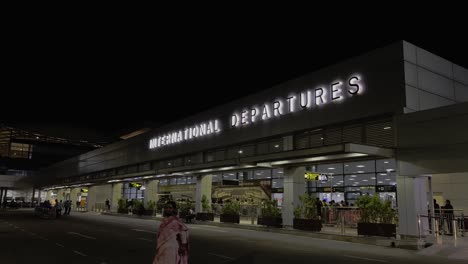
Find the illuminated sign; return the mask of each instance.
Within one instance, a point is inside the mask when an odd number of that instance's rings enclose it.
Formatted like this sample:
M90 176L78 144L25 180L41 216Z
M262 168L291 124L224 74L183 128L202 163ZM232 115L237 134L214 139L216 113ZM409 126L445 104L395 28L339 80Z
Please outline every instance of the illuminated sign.
M143 184L133 182L129 183L129 185L130 187L139 189L143 186L141 185Z
M156 137L150 140L149 144L149 148L152 149L158 148L164 146L170 145L188 140L195 138L201 137L212 134L218 133L221 131L220 126L220 122L217 120L214 120L206 122L186 128L185 129L172 132Z
M327 85L320 86L313 89L303 91L298 94L291 94L285 98L281 98L269 103L265 103L260 106L254 106L246 108L239 113L232 113L230 123L231 127L237 127L246 125L260 121L264 121L274 117L278 117L301 110L305 110L324 105L333 102L338 102L343 100L348 97L352 97L362 93L364 87L362 82L362 78L358 75L352 75L345 81L339 80L339 79Z
M312 172L305 172L304 177L306 180L311 181L326 181L328 180L328 176L323 174Z
M88 193L88 189L83 189L85 188L81 189L81 192L84 193Z
M262 104L243 108L241 112L234 112L227 121L231 128L236 128L243 127L249 124L267 120L300 111L312 110L323 106L332 102L339 102L363 93L365 86L362 77L358 74L354 74L345 78L338 78L331 82L325 85L319 85L311 89L304 90L296 94L291 92L286 98L279 98L271 102L266 102ZM149 140L149 147L151 150L197 138L203 137L221 132L221 122L218 120L210 120L205 122L162 134Z

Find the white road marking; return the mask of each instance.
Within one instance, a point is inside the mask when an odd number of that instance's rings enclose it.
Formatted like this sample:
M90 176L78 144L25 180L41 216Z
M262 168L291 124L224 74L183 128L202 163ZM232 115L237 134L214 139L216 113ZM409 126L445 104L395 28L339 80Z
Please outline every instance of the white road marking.
M61 244L57 243L55 244L58 246L64 248L65 246Z
M89 239L97 240L96 239L95 237L94 237L83 235L79 233L73 232L68 232L68 234L76 235L82 237Z
M387 261L376 259L367 258L355 256L349 255L343 255L346 257L358 259L372 261L377 262L388 263L388 261Z
M43 240L48 241L48 239L44 237L40 236L38 236L39 238Z
M148 233L157 234L157 232L144 230L138 229L131 229L131 230L139 232L144 232Z
M230 260L234 260L234 258L229 257L222 255L211 253L207 253L210 255L216 256L221 258Z
M87 256L87 255L78 251L74 250L73 252L79 255L83 256Z
M210 231L217 232L228 233L228 231L220 230L216 230L205 228L197 227L193 227L193 226L189 228L193 229L197 229Z
M137 239L141 240L153 243L153 241L149 239L143 238L139 238Z

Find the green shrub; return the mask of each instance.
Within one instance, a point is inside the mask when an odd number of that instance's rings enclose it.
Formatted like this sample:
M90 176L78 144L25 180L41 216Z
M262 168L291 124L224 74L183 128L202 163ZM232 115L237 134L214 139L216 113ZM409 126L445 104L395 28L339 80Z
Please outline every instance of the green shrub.
M230 201L225 203L224 202L221 212L222 214L239 215L240 211L240 203L238 202L234 202Z
M391 208L391 201L382 201L378 195L371 196L365 195L358 198L356 204L359 208L361 214L359 222L364 223L376 223L391 224L397 222L397 215L396 211Z
M125 210L127 208L127 204L125 199L124 198L120 198L118 201L118 209L121 210Z
M264 200L262 205L261 212L262 217L281 217L281 212L277 204L277 200L272 200L274 201L268 200Z
M299 196L299 198L301 203L295 207L294 212L294 217L300 219L298 218L305 219L317 219L318 217L316 203L314 198L309 196L308 194L306 194Z
M209 202L206 196L207 195L203 195L201 201L203 213L204 212L210 213L211 211L210 203Z

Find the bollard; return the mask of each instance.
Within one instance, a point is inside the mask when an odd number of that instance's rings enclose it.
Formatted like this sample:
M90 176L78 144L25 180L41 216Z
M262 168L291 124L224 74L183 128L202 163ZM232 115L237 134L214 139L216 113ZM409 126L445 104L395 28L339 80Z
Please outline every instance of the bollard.
M421 240L421 218L419 214L418 215L418 228L419 240Z
M345 223L344 219L343 212L340 212L341 231L341 235L345 235Z
M453 221L452 219L453 230L453 234L454 240L457 240L457 221L455 218Z
M436 239L439 235L439 228L438 219L436 218L434 218L434 224L435 224L434 228L434 232Z

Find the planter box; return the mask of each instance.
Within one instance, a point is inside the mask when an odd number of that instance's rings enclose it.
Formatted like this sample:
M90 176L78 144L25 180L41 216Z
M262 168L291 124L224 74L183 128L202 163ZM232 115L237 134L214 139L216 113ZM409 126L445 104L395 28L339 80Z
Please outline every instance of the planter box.
M294 229L305 230L309 231L320 232L322 227L322 225L321 220L305 219L300 219L294 218L293 221L293 227Z
M235 223L239 224L240 222L240 216L238 215L222 214L220 216L220 222L231 223Z
M154 210L146 210L145 213L146 216L153 216L154 214Z
M214 221L214 213L207 213L203 212L201 213L197 213L196 216L196 220L207 221Z
M358 235L371 236L392 237L396 237L396 226L395 224L391 224L363 223L358 223Z
M257 222L258 225L262 225L270 227L276 227L281 228L282 226L282 218L280 217L258 217Z

